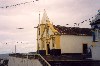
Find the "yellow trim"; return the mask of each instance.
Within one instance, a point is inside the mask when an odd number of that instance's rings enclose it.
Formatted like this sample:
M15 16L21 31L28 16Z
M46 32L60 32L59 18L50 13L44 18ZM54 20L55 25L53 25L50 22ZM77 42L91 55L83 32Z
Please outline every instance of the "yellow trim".
M60 49L60 37L61 36L57 35L55 37L55 45L56 43L55 49Z
M53 33L60 33L55 29L54 29L53 25L49 22L48 21L48 26L49 26Z

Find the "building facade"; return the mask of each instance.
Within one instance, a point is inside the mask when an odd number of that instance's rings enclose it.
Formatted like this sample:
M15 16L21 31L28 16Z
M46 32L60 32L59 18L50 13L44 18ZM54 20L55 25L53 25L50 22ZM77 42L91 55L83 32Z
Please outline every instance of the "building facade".
M52 24L51 24L47 15L46 12L44 12L43 17L40 24L38 25L37 30L37 47L38 51L37 52L41 54L45 54L43 55L47 54L45 55L52 53L52 51L54 51L58 53L60 53L61 49L60 48L60 35L58 31L54 29Z
M92 57L93 59L97 59L100 60L100 11L95 17L94 21L93 19L91 23L90 24L92 29L93 41L92 39L93 44L92 51Z

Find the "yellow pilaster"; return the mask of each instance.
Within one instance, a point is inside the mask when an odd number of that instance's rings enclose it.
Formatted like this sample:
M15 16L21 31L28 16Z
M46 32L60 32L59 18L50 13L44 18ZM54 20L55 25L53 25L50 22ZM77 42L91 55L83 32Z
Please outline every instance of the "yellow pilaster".
M55 42L56 46L55 47L56 49L60 49L60 35L55 35Z

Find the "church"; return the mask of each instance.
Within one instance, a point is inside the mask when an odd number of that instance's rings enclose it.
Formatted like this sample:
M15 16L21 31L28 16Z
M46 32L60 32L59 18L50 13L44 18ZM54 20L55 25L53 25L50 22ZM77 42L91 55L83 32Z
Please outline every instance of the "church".
M37 28L37 53L38 53L42 55L58 55L65 54L70 55L68 54L75 55L79 54L82 55L86 55L90 53L91 53L91 49L88 47L91 47L92 43L92 32L90 28L85 28L73 27L69 27L58 25L53 25L51 21L49 19L46 12L45 10L41 21L38 25Z

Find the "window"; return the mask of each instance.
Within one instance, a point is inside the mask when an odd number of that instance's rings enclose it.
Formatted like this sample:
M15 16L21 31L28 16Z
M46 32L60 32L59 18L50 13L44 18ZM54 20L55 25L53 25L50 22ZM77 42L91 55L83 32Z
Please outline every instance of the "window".
M87 44L83 44L83 54L87 54L88 45Z
M99 33L100 35L99 29L96 29L95 33L96 35L96 41L100 40L99 39Z

